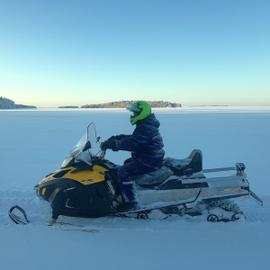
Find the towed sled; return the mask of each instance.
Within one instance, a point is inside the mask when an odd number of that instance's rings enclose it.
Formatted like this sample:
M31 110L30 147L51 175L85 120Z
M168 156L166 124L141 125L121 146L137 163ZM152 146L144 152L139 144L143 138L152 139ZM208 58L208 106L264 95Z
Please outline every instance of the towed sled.
M117 206L123 202L117 183L117 172L119 166L104 158L106 153L100 150L100 139L97 135L95 126L92 122L87 128L87 132L79 141L64 161L60 169L48 175L35 186L38 196L50 203L52 211L52 222L55 222L60 215L67 216L82 217L123 216L147 219L153 210L157 210L166 215L201 215L206 213L207 220L212 222L225 221L233 221L239 219L243 213L233 199L235 198L251 196L262 204L262 200L251 191L243 163L237 163L231 167L208 169L203 169L202 160L202 154L200 150L193 150L187 158L183 159L166 158L162 167L155 171L134 178L137 196L140 207L139 209L123 213L117 212ZM223 175L231 171L232 175Z

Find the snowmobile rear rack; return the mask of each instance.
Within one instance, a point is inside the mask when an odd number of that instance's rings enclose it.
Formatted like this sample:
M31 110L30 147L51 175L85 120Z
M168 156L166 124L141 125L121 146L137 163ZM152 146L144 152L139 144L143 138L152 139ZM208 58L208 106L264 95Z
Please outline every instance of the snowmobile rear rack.
M244 163L236 163L235 166L227 167L218 168L206 169L202 170L203 173L211 173L218 172L233 171L237 171L238 174L240 174L244 172L246 167L245 167Z
M205 169L201 171L204 173L211 173L218 172L229 171L233 171L237 169L234 167L222 167L224 168L219 168Z

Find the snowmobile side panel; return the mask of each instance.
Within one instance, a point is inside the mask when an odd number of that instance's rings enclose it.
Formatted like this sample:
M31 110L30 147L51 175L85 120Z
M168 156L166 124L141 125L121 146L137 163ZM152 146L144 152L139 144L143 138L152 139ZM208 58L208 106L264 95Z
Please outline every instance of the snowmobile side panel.
M139 209L133 210L126 212L126 214L135 213L139 213L147 211L150 211L163 208L170 207L178 206L183 205L181 206L187 207L188 205L192 205L196 203L199 198L201 193L201 189L199 189L193 196L185 200L181 200L168 203L164 202L161 202L153 204L149 206L142 207Z
M174 204L175 202L182 201L187 201L196 196L197 194L201 189L202 188L190 188L188 189L182 189L162 190L152 190L148 189L142 190L138 190L137 194L138 200L140 204L142 207L146 207L147 205L151 205L157 203L157 202L169 204Z
M175 178L177 179L171 179L170 181L166 181L157 188L161 190L184 189L201 188L208 187L208 185L206 181L199 181L187 182L189 181L184 182L179 178L180 179Z

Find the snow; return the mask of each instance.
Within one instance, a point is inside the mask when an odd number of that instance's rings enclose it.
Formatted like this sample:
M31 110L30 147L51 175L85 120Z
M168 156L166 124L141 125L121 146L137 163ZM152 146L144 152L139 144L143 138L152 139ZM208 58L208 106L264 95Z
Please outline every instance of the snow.
M33 190L34 185L47 174L59 167L63 159L85 130L88 123L94 121L97 125L98 133L104 140L113 134L128 133L132 132L132 128L128 123L129 114L121 110L40 110L0 111L0 169L1 173L0 190L0 269L93 269L168 269L268 269L268 253L270 249L270 180L268 176L270 142L270 107L223 107L199 107L155 111L161 123L161 132L164 138L167 156L185 158L193 148L202 149L204 156L204 168L230 166L239 161L245 163L252 190L264 199L264 206L260 207L253 199L242 199L238 202L248 218L244 221L231 223L209 224L201 217L173 217L163 220L156 218L147 221L121 218L79 219L61 217L61 221L70 222L78 226L62 226L48 227L46 223L51 214L48 204L38 199ZM8 209L15 204L22 206L28 212L32 224L22 226L13 224L7 216ZM107 157L120 164L128 155L123 152L109 152Z

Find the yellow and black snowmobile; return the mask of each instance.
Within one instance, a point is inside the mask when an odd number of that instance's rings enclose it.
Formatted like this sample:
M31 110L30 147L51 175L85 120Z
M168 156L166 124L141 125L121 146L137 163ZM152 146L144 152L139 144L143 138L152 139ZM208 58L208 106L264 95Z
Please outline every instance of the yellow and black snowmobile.
M234 220L238 219L242 212L234 202L227 199L250 195L262 202L250 189L245 172L245 166L241 163L237 163L232 167L203 170L202 165L202 155L200 150L193 150L189 157L185 159L166 158L162 167L158 170L135 178L137 197L140 205L139 209L121 215L134 214L138 217L147 218L149 213L154 210L158 210L165 214L176 214L180 215L187 214L192 215L206 213L208 221ZM35 186L36 193L51 204L52 212L52 217L55 221L59 215L82 217L97 217L113 215L118 215L117 206L122 203L117 183L117 171L119 166L105 159L105 153L101 151L99 145L100 137L96 136L95 124L91 123L88 127L86 133L75 146L63 163L60 169L48 175ZM207 174L234 171L233 175L214 177L206 177Z

